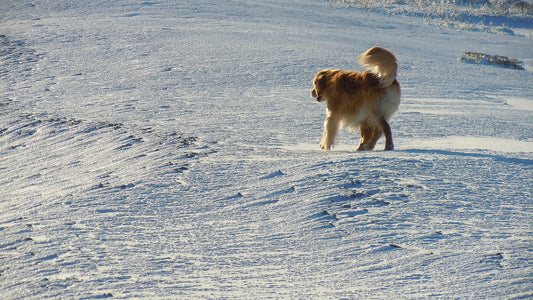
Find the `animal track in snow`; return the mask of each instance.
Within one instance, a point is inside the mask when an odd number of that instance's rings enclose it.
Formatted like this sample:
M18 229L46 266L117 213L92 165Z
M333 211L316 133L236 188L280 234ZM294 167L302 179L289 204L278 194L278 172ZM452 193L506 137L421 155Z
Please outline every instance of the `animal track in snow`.
M409 197L405 190L412 187L393 180L389 180L380 176L367 176L364 180L351 178L347 175L344 182L338 185L338 193L325 199L328 203L329 208L323 211L324 213L317 215L321 223L325 222L337 227L337 223L366 215L371 215L375 212L379 212L395 203L407 202ZM332 218L324 218L324 216L332 216Z

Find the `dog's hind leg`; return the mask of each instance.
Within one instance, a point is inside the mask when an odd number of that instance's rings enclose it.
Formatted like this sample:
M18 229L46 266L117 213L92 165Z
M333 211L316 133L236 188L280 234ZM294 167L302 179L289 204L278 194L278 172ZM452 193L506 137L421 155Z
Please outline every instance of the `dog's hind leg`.
M374 125L367 122L362 122L360 125L361 138L360 143L356 151L372 151L375 146L378 140L382 134L382 130Z
M329 111L328 110L328 115L325 120L324 124L324 128L322 140L320 144L321 149L326 150L330 150L332 145L333 145L335 137L337 133L339 125L339 120L333 117Z
M373 150L379 139L381 138L382 134L382 129L378 127L375 127L374 130L373 134L372 139L368 142L367 147L369 150Z
M393 142L391 129L387 121L383 118L381 118L380 122L383 129L383 133L384 133L386 139L385 144L385 149L383 149L387 151L391 150L394 150L394 146Z

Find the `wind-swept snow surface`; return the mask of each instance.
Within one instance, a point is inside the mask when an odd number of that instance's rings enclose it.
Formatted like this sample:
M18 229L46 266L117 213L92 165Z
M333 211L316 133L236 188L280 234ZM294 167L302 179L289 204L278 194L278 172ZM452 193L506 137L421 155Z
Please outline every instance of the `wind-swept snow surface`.
M428 26L422 19L381 15L315 1L150 1L5 1L0 2L0 292L5 299L38 298L317 298L471 298L520 299L533 297L533 77L531 72L458 62L462 52L488 53L515 58L527 64L533 60L532 37L454 30ZM313 75L324 68L357 69L355 56L376 44L393 50L399 59L399 80L402 85L402 103L391 123L397 151L354 152L359 136L343 131L333 152L319 151L325 107L309 97Z

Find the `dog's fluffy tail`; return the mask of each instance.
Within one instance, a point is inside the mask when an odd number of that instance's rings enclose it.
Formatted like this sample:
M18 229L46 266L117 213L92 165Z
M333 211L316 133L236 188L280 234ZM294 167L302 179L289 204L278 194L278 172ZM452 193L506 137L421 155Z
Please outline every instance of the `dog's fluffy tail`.
M380 82L380 87L387 87L391 85L396 78L397 72L397 60L393 52L384 48L375 46L367 51L358 57L358 63L362 66L366 67L368 71L375 75L379 78Z

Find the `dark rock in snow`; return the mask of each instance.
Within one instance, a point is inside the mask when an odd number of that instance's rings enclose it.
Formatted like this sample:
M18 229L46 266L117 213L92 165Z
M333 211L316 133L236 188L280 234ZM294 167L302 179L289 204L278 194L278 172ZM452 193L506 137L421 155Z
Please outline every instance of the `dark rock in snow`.
M492 65L500 67L509 68L519 70L525 70L521 62L516 59L509 58L505 56L491 55L475 52L463 52L458 60L461 62L471 63L473 64Z

